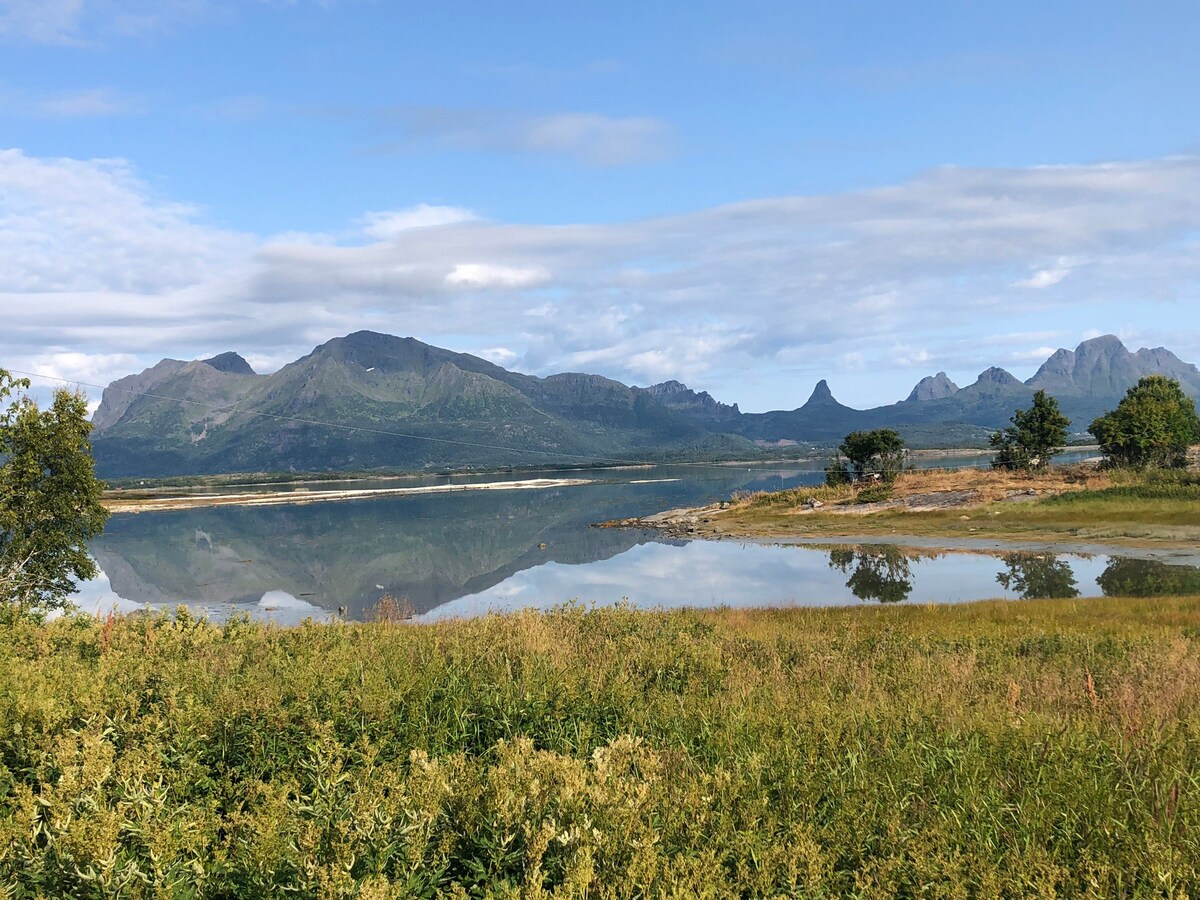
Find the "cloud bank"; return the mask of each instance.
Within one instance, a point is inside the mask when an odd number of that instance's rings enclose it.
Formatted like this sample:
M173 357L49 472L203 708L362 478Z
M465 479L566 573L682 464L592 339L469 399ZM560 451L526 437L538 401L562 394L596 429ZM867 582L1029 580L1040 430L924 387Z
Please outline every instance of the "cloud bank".
M154 194L125 160L40 159L12 149L0 152L0 272L0 364L23 369L53 366L64 377L104 381L167 356L190 357L236 348L259 360L285 361L338 334L369 327L489 355L527 371L588 370L639 383L678 377L749 409L801 404L816 376L842 374L848 384L876 384L875 403L898 399L924 370L979 369L994 362L1026 365L1034 350L1079 340L1093 326L1200 356L1196 338L1200 255L1200 161L1195 157L1022 169L939 167L892 186L827 195L767 198L652 219L613 224L537 225L486 221L468 209L429 206L368 212L338 237L245 235L206 224L201 210Z

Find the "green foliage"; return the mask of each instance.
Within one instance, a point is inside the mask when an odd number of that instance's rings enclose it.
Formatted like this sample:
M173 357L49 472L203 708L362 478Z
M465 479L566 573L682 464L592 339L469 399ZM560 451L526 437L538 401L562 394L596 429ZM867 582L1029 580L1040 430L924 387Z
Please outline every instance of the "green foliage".
M0 602L26 609L42 610L61 607L74 588L74 579L94 577L96 569L86 549L86 542L102 530L108 514L99 501L104 487L95 477L88 436L90 429L84 396L65 390L56 390L50 408L43 411L27 396L12 402L0 416L0 552ZM28 381L12 379L7 371L0 369L0 401L9 397L13 388L28 388Z
M1115 409L1094 420L1089 429L1096 438L1109 464L1136 468L1151 467L1183 467L1186 463L1186 455L1189 445L1200 441L1200 419L1197 415L1194 401L1183 392L1178 381L1159 375L1143 377L1135 386L1131 387Z
M628 609L562 610L429 625L309 625L286 631L237 619L216 627L190 617L64 618L40 625L20 619L0 635L0 895L19 897L603 897L1182 896L1200 881L1200 809L1192 794L1200 774L1200 605L1195 601L1100 601L1087 604L1027 602L963 607L641 613Z
M1067 492L1039 500L1040 504L1048 506L1087 506L1098 501L1132 500L1137 501L1169 501L1192 502L1200 501L1200 474L1177 470L1147 470L1136 480L1103 488Z
M858 480L869 474L878 474L886 481L892 481L904 468L904 442L895 430L885 428L868 431L857 431L848 433L837 449L849 460L851 474Z
M836 460L827 464L824 469L825 475L825 485L829 487L837 487L849 484L852 480L852 476L846 464L840 460Z
M892 496L892 487L890 483L883 483L869 486L862 489L858 492L855 498L855 502L860 503L872 503L890 500Z
M991 464L997 468L1031 470L1040 470L1047 467L1052 457L1063 450L1066 443L1070 421L1061 413L1057 401L1043 390L1035 392L1030 409L1016 410L1011 418L1011 425L992 434L989 446L998 451Z

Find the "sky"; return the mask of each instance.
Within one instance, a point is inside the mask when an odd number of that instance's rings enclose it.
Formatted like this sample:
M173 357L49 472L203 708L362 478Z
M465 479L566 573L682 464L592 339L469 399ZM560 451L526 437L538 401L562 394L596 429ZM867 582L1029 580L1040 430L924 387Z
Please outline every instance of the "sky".
M943 370L962 386L994 364L1027 379L1054 349L1113 332L1131 348L1163 346L1200 363L1200 4L1190 2L807 2L405 3L386 0L0 0L0 366L100 385L169 357L191 360L234 349L268 373L333 337L364 329L410 336L535 374L585 370L641 385L674 378L748 411L798 407L823 377L841 402L862 407L901 400L919 378Z

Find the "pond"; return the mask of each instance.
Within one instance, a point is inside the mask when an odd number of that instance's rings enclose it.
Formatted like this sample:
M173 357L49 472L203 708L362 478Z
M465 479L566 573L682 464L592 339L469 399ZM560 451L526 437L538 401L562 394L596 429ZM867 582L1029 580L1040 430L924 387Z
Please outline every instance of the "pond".
M905 552L886 546L802 547L667 539L650 531L590 528L594 522L713 502L734 493L816 483L822 478L819 464L768 467L678 466L571 474L583 483L535 490L475 491L269 507L216 507L113 516L104 535L90 547L103 575L83 584L74 602L86 611L187 606L216 620L238 611L286 623L329 616L344 606L348 618L366 618L384 595L400 598L419 618L477 614L493 609L552 606L572 600L606 604L625 600L639 606L721 605L821 605L872 602L951 602L997 597L1200 592L1196 568L1158 560L1126 559L1111 552L1057 556L1034 549L1004 556L939 552L934 547Z

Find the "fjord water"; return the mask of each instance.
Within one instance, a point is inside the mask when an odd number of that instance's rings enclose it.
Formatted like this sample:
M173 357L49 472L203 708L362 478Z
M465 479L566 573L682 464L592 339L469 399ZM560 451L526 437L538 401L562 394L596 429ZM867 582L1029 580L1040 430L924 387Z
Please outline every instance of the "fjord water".
M215 507L112 516L104 535L90 548L104 575L83 585L74 601L84 610L188 607L217 620L237 610L287 623L326 616L344 606L350 618L363 618L384 594L405 598L419 616L474 615L493 609L551 606L574 599L587 603L629 602L643 606L715 605L822 605L881 601L937 602L996 597L1095 595L1120 585L1128 595L1148 580L1167 586L1196 580L1192 569L1149 561L1023 553L1004 557L924 551L915 557L887 547L791 547L708 541L684 542L641 530L593 528L593 523L726 499L736 491L773 490L821 481L821 465L815 464L770 467L682 466L566 473L586 483L537 490L473 491L267 507ZM502 480L496 476L425 480L444 483Z

